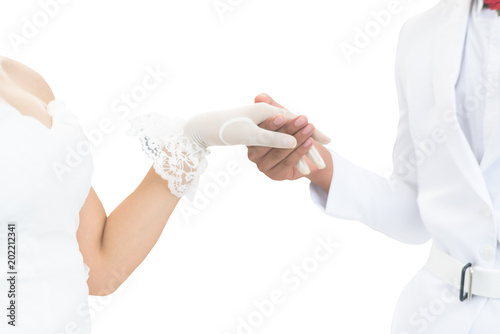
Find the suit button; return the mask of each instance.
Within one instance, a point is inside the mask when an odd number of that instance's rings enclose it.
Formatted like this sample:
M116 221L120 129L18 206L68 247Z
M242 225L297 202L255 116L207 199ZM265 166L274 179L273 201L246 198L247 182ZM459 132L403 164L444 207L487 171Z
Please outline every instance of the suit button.
M489 246L483 246L485 247L481 248L480 254L482 259L486 261L490 261L494 259L495 255L495 250L493 247Z
M489 218L492 217L492 212L489 206L485 206L483 209L483 213L485 217Z

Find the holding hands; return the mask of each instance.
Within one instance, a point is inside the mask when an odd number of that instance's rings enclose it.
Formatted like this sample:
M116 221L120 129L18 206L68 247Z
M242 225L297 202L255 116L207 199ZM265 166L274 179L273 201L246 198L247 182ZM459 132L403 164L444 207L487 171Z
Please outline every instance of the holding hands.
M160 114L150 114L137 117L131 120L132 128L128 133L140 137L143 149L154 162L154 170L166 181L173 195L180 197L186 194L193 199L199 176L206 167L207 148L211 146L240 145L249 146L249 158L258 164L260 170L274 180L295 179L311 174L311 170L325 169L325 162L314 146L314 140L325 145L331 140L308 123L306 116L297 116L282 107L266 95L260 95L253 105L228 110L208 112L194 116L186 122L169 118Z
M290 113L293 117L285 118L280 115L275 116L266 120L260 124L260 127L266 130L282 133L294 136L297 142L297 146L292 149L285 149L251 146L248 147L248 156L250 160L256 164L260 171L273 180L295 180L305 176L315 183L328 193L333 172L333 164L330 153L322 144L328 144L331 140L326 136L317 130L310 124L305 116L296 116ZM265 94L261 94L255 98L255 103L266 103L275 107L284 108L269 96Z

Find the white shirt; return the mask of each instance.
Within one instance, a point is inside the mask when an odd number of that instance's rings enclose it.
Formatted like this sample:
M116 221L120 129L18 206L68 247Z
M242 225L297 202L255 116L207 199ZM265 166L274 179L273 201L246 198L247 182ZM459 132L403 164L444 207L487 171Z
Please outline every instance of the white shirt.
M477 0L474 5L469 21L460 75L456 86L458 121L478 162L481 162L485 149L492 137L493 131L500 112L500 18L497 12L483 7L485 1Z
M484 7L484 0L476 0L469 18L460 75L456 87L458 121L479 164L492 137L500 114L500 18L497 12ZM492 327L491 321L496 315L498 304L490 301L478 316L471 333L482 333L486 331L496 331ZM493 188L498 188L498 186L489 184L488 187L491 193ZM500 267L500 258L496 257L496 268ZM497 243L497 252L500 252L500 243Z

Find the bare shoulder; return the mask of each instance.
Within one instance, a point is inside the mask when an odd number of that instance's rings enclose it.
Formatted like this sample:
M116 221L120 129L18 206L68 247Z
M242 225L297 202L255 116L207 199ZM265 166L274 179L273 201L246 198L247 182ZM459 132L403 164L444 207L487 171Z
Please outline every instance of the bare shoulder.
M0 56L0 66L5 74L18 86L24 90L37 97L47 104L51 101L55 99L53 92L48 84L41 75L27 66L21 63L11 59Z

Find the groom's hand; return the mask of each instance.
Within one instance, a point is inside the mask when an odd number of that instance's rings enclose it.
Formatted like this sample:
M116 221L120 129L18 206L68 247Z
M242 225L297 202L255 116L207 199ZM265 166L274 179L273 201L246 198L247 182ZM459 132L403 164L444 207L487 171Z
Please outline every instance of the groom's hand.
M282 115L278 115L263 122L259 126L264 129L293 135L297 141L297 147L294 149L272 149L264 147L255 147L257 146L248 147L248 156L251 161L257 164L259 170L269 177L274 180L294 180L304 176L296 166L302 158L307 163L309 170L318 169L305 158L305 154L310 150L314 143L312 136L315 131L315 127L307 121L306 116L300 116L288 121ZM256 97L255 102L260 103L264 102L280 108L284 108L267 95L262 94Z
M306 118L299 121L303 116L290 120L287 123L283 116L276 116L261 123L260 127L268 130L281 132L294 135L297 140L298 144L296 148L292 150L276 149L271 149L263 147L248 147L248 153L249 159L257 164L258 168L266 175L274 180L296 180L304 175L328 194L333 175L333 161L330 153L324 146L313 140L312 136L315 130L313 126L308 124ZM313 144L324 163L324 168L318 168L319 163L313 164L304 155L311 150ZM285 109L266 94L261 94L254 99L256 103L263 102L281 108ZM302 174L296 166L301 159L306 162L310 171L307 175ZM315 136L319 141L328 142L330 139L317 131ZM308 155L316 160L315 155Z

